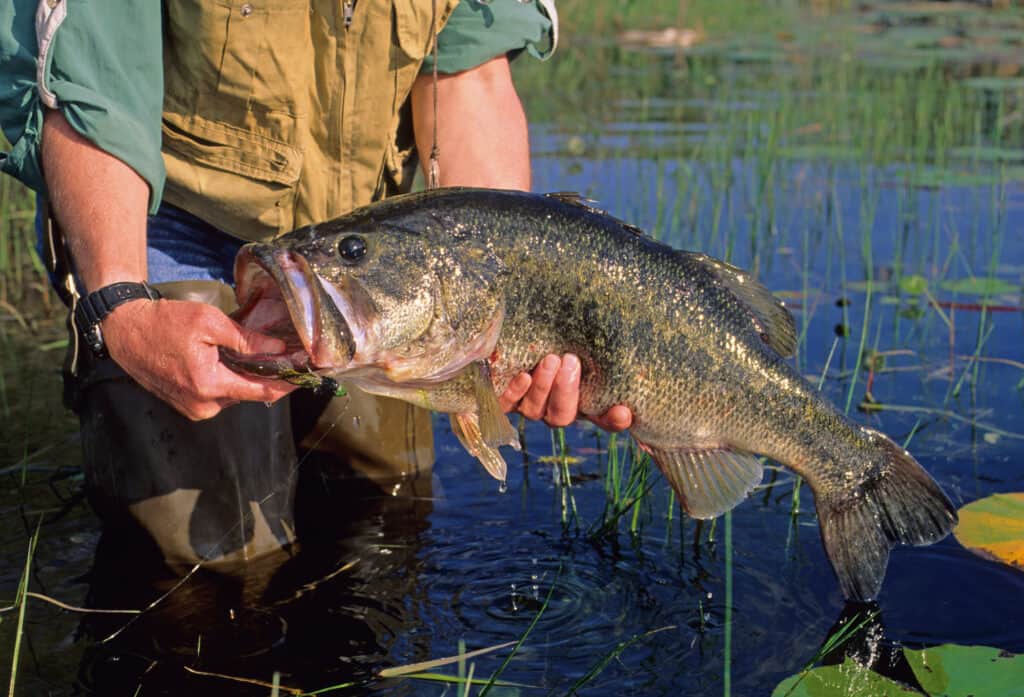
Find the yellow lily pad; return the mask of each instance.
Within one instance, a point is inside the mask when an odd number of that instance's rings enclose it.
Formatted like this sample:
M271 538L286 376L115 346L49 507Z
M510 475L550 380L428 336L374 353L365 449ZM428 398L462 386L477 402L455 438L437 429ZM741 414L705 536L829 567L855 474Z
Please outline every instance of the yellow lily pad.
M959 523L953 532L962 545L972 551L987 558L994 559L1018 568L1024 569L1024 493L1007 493L993 495L970 503L959 510Z

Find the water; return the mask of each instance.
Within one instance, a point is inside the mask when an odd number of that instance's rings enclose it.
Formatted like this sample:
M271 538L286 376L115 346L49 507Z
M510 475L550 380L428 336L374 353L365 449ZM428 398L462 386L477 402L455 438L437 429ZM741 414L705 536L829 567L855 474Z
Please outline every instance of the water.
M404 483L382 492L356 491L336 481L314 538L296 556L264 559L234 578L199 572L128 626L124 615L80 615L31 599L18 678L19 694L268 695L270 689L224 676L252 679L307 690L355 681L346 694L455 695L453 686L411 679L373 680L378 669L424 661L516 640L543 614L500 678L559 695L601 667L582 689L586 695L706 695L724 692L727 636L732 694L766 694L813 659L846 609L822 550L809 491L803 486L794 515L792 474L768 472L763 487L732 512L732 566L727 568L724 523L698 525L680 514L658 474L634 521L631 510L611 531L600 528L605 502L608 438L585 424L567 431L571 488L566 491L554 440L542 425L527 426L527 457L509 451L509 480L498 485L459 446L442 418L436 423L438 463L430 480ZM1024 188L1008 157L981 158L977 146L993 147L993 125L983 126L945 160L936 152L865 161L863 147L808 150L784 111L786 105L829 98L820 85L776 90L750 76L749 60L725 61L712 71L718 90L678 82L678 65L655 57L628 60L613 88L626 93L637 74L655 78L649 92L598 104L568 124L554 119L533 128L536 190L580 190L609 210L678 247L704 250L750 268L787 300L804 335L796 363L836 403L908 446L958 505L998 492L1024 491L1024 411L1021 292L1024 269ZM171 590L175 583L128 541L105 536L60 466L73 463L74 443L63 442L19 488L20 472L6 472L0 598L13 598L37 511L45 510L31 589L74 605L140 609ZM956 643L1024 652L1024 572L970 554L951 537L931 547L894 550L871 634L874 649ZM859 412L869 374L857 368L862 335L867 348L887 353L870 387L880 411ZM949 284L973 276L996 278L1004 285L990 299ZM508 654L509 648L471 660L476 678L489 676ZM937 305L900 287L900 277L921 276ZM15 616L0 615L0 646L13 647ZM732 607L726 608L726 575L731 574ZM504 686L500 695L540 692ZM626 439L618 439L619 461L627 459ZM829 361L839 325L846 329ZM982 313L983 300L999 307Z

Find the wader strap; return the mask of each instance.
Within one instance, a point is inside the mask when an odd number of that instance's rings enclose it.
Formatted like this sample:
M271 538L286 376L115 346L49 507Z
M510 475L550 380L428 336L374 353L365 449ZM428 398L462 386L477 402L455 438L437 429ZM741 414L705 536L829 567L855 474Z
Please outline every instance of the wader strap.
M75 321L75 309L80 297L73 271L73 267L60 229L48 199L41 198L40 202L43 207L42 224L43 228L45 265L50 275L55 281L54 286L59 297L69 309L70 314L68 320L70 342L65 368L72 376L77 374L78 361L80 346L80 333Z
M427 189L439 188L439 150L437 134L438 130L438 49L437 14L437 0L432 0L432 19L431 24L432 42L433 64L432 68L433 114L432 145L429 160Z

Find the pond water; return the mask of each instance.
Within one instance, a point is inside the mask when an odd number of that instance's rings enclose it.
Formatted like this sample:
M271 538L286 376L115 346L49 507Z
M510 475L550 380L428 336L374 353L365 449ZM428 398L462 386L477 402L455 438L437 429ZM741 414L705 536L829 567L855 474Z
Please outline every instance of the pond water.
M568 694L580 680L582 694L666 695L765 694L813 661L841 618L866 609L845 606L822 549L810 494L789 472L768 471L763 485L726 520L701 525L681 515L660 475L651 473L642 503L606 525L609 447L620 461L633 463L627 438L613 440L585 423L567 430L564 448L544 426L527 425L527 455L506 453L511 465L507 491L502 492L438 420L435 475L389 495L351 490L350 482L325 480L320 536L291 559L265 559L237 577L198 573L179 586L125 542L104 538L93 515L75 495L74 459L72 440L48 454L23 488L12 479L3 494L0 598L13 598L38 510L45 510L30 588L75 605L135 609L164 598L143 616L73 614L36 600L29 601L17 693L118 695L269 694L270 688L222 676L269 682L278 670L282 686L310 691L352 681L358 686L338 693L462 694L460 686L417 679L372 680L373 671L516 641L537 622L502 674L497 694ZM820 115L832 113L854 131L899 127L884 116L861 125L816 78L814 69L710 57L701 74L730 87L709 98L710 82L681 79L677 56L634 54L603 89L621 95L566 118L542 117L533 128L536 190L582 191L610 211L678 247L705 251L755 271L793 310L803 336L796 363L834 402L908 447L958 506L996 492L1024 491L1024 312L1024 178L1001 119L1024 107L1021 91L974 110L976 129L919 152L917 140L881 139L886 158L855 134L841 148L820 134ZM931 547L894 550L874 621L846 646L889 657L893 647L957 643L1024 652L1024 573L969 553L951 537ZM511 648L468 660L476 679L492 675ZM0 615L0 647L14 647L16 615ZM937 132L945 109L921 117ZM797 77L773 86L766 80L782 73ZM643 74L646 86L638 94L632 77ZM870 380L871 404L859 411ZM930 71L922 80L947 80Z

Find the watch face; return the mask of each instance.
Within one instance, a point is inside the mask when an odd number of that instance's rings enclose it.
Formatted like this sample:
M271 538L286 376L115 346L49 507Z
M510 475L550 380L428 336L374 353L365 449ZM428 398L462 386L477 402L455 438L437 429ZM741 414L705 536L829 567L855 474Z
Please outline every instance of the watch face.
M84 332L84 337L89 347L93 353L99 357L103 357L106 355L104 342L101 329L98 322Z

